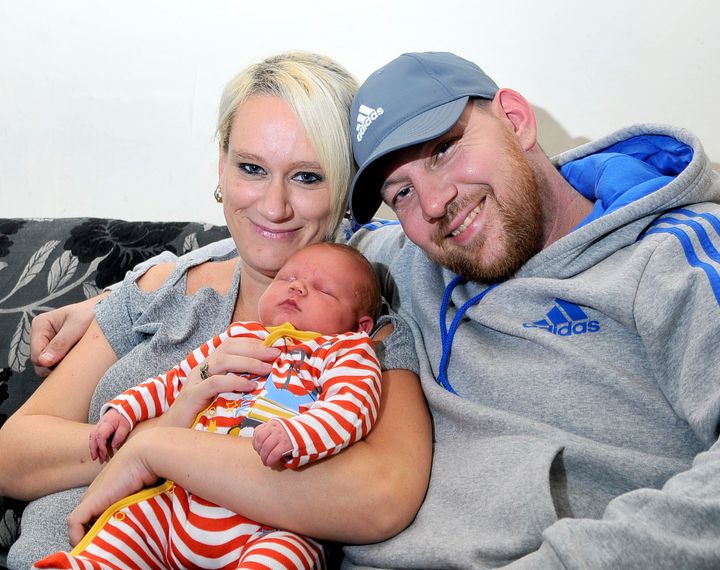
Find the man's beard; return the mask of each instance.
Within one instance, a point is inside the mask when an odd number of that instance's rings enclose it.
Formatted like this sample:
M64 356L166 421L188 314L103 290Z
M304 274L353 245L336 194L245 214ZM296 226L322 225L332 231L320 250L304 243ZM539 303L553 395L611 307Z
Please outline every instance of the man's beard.
M542 215L537 178L530 164L514 145L507 148L509 169L513 176L507 190L507 195L503 202L499 202L493 188L485 186L488 192L485 208L489 199L494 198L498 219L485 221L486 226L479 236L462 248L450 244L447 239L448 227L459 211L463 211L470 204L478 201L479 196L473 196L451 203L445 216L439 223L432 239L441 251L428 254L432 259L468 280L483 283L491 283L507 279L512 276L532 257L542 249ZM501 229L501 247L498 259L491 262L482 262L480 253L485 245L487 231L490 223L499 225Z

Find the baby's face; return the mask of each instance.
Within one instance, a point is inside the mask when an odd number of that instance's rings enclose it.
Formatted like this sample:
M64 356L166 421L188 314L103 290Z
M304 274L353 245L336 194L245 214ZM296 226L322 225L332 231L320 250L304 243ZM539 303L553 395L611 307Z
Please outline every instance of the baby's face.
M267 326L274 326L289 322L298 330L309 330L324 334L333 334L358 330L359 300L356 293L363 287L364 274L358 267L358 261L345 252L331 247L315 246L302 250L293 256L280 270L259 301L259 314L261 322Z

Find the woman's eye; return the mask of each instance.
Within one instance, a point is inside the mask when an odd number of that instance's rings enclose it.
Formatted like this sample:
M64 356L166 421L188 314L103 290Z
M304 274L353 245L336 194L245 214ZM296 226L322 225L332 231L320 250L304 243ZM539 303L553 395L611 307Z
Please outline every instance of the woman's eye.
M298 172L292 179L304 184L315 184L322 181L323 177L317 173L309 172Z
M240 163L239 168L246 173L252 175L260 175L265 173L264 169L256 164L248 163Z

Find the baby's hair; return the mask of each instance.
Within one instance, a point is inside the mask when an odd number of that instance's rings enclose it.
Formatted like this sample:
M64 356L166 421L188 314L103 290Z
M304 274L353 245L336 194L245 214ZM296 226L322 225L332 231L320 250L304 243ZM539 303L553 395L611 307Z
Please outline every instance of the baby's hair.
M382 299L379 280L375 271L372 265L365 256L356 249L348 245L334 242L324 242L316 245L334 248L347 253L357 260L362 267L366 275L366 278L363 286L354 292L357 300L357 307L362 314L368 315L372 318L374 323L376 323L380 315L382 307Z

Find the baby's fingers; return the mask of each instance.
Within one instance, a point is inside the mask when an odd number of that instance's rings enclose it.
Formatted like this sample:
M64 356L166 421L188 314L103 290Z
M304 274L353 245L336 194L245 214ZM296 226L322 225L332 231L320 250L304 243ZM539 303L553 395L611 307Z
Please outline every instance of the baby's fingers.
M261 424L255 428L253 432L252 441L253 448L260 456L262 447L268 437L271 433L271 429L268 429L268 424Z
M91 440L96 448L98 457L102 463L108 459L107 442L108 438L113 434L114 428L110 423L101 420L96 426L91 436Z
M119 424L112 438L111 446L113 450L117 450L123 445L126 440L128 433L131 431L129 423L127 421L123 421L119 423Z
M108 460L107 441L107 436L102 435L98 425L90 435L90 452L92 460L98 460L102 463Z
M253 447L260 457L264 465L269 467L273 467L281 463L285 455L292 450L292 442L282 426L277 421L273 420L268 423L258 426L253 435Z
M89 446L91 458L93 461L98 459L98 445L95 435L96 437L95 431L92 431L89 437Z

